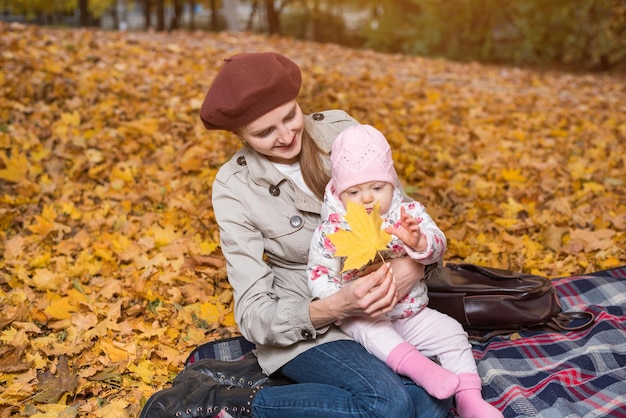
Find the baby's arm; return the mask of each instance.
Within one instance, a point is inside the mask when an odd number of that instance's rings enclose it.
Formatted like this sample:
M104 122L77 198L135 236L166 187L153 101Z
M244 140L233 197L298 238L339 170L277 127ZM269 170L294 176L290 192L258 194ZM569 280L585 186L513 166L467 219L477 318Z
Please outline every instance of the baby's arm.
M403 243L410 257L424 264L429 264L437 262L442 259L445 252L447 242L445 236L426 211L425 207L420 203L416 201L402 205L400 218L394 225L385 229L385 231L398 237Z
M403 206L401 208L401 214L400 221L392 227L385 228L385 232L396 235L405 245L414 251L420 252L425 250L427 246L426 238L422 236L421 230L419 225L420 221L406 212Z

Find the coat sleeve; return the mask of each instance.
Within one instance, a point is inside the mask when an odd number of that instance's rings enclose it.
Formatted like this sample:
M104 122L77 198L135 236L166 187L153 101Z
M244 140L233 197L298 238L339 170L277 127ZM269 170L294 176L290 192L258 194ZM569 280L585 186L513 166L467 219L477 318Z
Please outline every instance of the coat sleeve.
M228 278L234 291L235 307L235 319L243 336L253 343L280 347L290 345L325 331L314 329L309 316L309 306L312 299L308 292L296 291L279 294L275 286L275 273L264 259L264 238L249 215L254 209L232 192L233 186L216 180L212 188L214 213L219 226L221 246L227 262ZM298 275L305 276L304 266L299 270L285 271L285 274L294 274L293 282L297 285L298 279L304 284L304 277L297 279Z

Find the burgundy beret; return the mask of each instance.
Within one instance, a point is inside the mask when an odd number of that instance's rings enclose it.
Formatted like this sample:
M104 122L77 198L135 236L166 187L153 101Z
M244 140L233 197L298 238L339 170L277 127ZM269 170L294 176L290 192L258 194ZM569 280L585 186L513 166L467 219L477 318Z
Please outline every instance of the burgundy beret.
M300 68L292 61L278 53L270 52L261 53L241 53L226 59L208 91L200 109L200 117L205 127L210 130L226 130L233 131L255 120L271 110L296 98L299 92L302 80Z

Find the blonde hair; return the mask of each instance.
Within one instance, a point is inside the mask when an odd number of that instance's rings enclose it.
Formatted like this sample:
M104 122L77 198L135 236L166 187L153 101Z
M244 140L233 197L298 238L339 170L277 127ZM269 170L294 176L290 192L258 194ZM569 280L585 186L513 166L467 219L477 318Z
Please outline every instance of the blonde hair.
M326 171L323 160L323 152L316 143L305 130L302 137L302 147L300 157L300 164L303 178L306 184L320 201L323 200L325 187L330 180L330 175Z

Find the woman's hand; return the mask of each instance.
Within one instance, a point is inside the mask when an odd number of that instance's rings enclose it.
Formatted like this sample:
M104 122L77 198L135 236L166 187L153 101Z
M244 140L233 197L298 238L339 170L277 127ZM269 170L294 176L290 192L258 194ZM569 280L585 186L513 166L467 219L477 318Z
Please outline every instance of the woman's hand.
M388 260L394 275L397 292L396 296L398 300L402 299L415 285L419 281L423 279L425 266L413 260L409 257L402 257ZM379 262L366 267L361 274L361 277L364 277L372 272L378 270L383 263Z
M323 299L314 301L310 304L310 318L314 327L318 328L339 320L351 317L376 317L391 311L397 301L397 288L391 267L388 263L382 265L376 270L356 280L348 282L337 292Z

